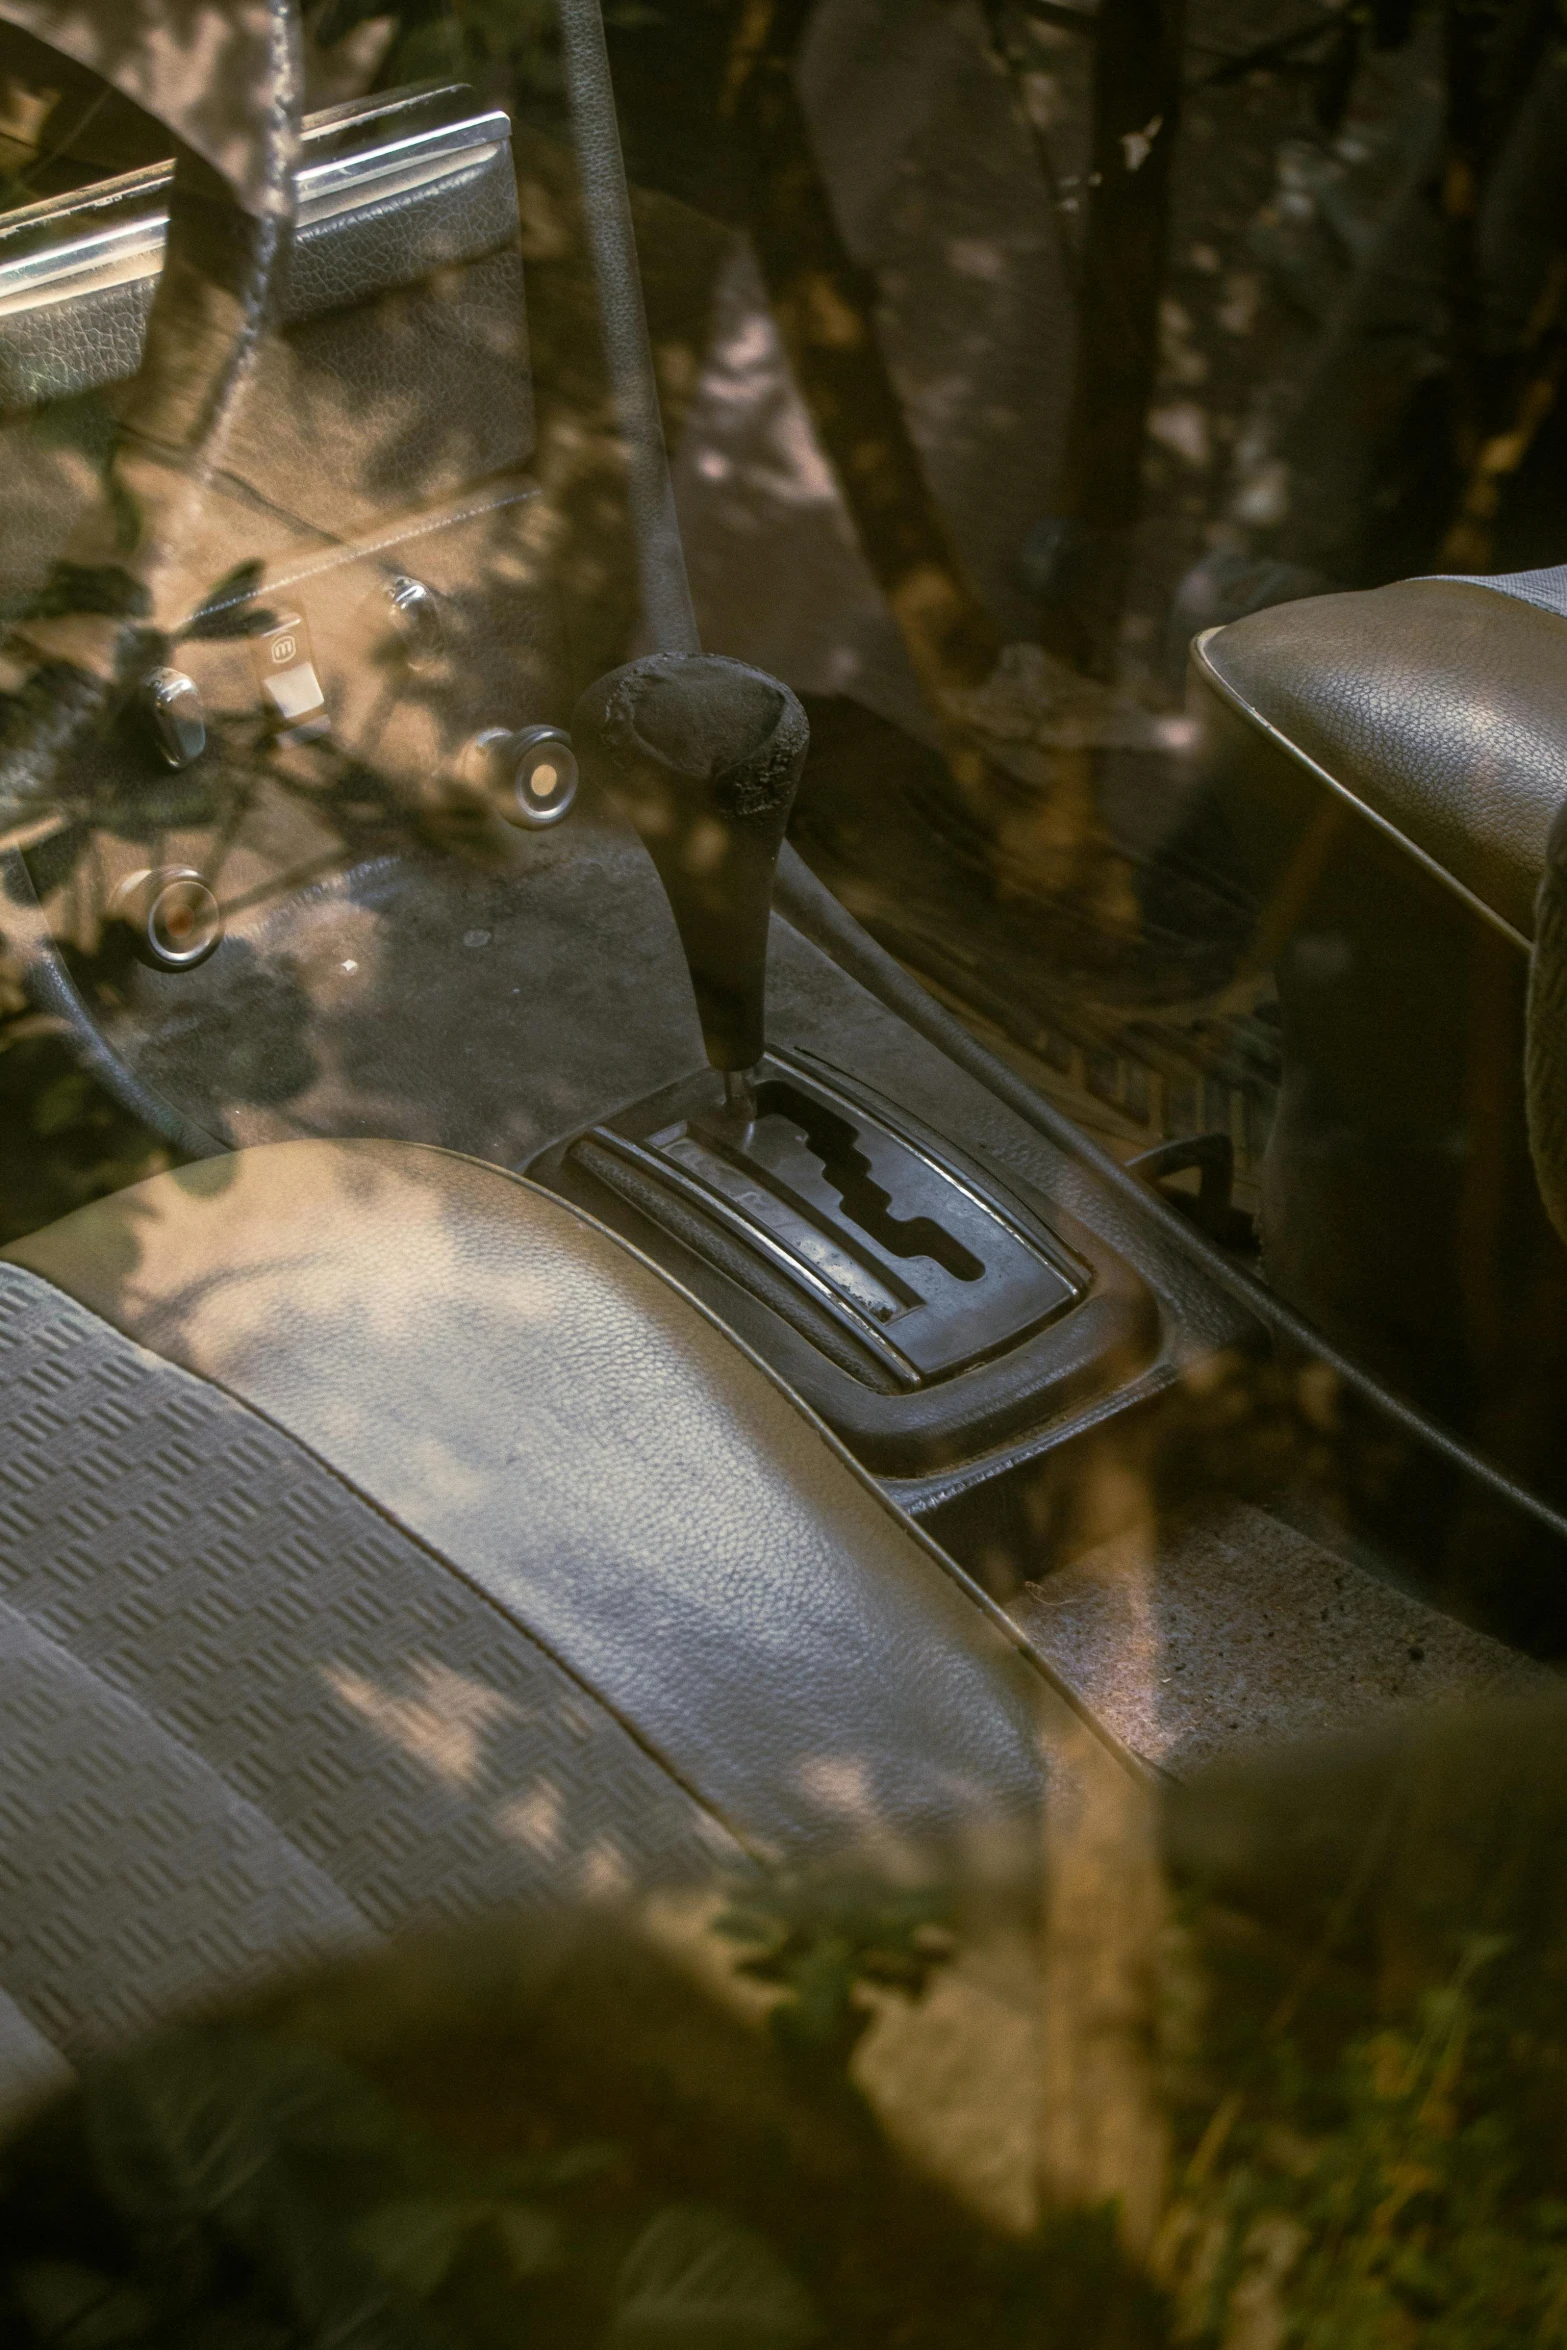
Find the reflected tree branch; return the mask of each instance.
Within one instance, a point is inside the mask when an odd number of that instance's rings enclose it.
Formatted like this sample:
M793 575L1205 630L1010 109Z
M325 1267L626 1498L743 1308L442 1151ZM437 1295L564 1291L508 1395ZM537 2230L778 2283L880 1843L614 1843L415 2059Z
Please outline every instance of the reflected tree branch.
M1142 508L1142 462L1147 414L1158 368L1160 299L1166 267L1172 174L1181 110L1185 0L1103 0L1095 51L1094 112L1086 229L1081 256L1077 374L1067 432L1059 509L1078 550L1063 579L1056 617L1059 647L1094 675L1112 671L1134 528Z
M793 74L815 0L747 0L731 38L722 104L731 135L740 213L756 249L770 301L803 398L841 488L865 557L893 613L923 692L944 720L946 695L990 676L1001 642L994 620L952 548L879 345L875 321L878 287L846 245L818 164Z

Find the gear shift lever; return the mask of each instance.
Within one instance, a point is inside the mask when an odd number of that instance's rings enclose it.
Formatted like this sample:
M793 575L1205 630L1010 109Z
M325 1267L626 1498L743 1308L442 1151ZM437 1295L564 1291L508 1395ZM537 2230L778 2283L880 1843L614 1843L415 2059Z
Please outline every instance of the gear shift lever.
M636 826L654 861L672 907L691 976L709 1060L726 1077L726 1098L738 1115L755 1116L750 1073L763 1056L766 949L775 865L809 743L808 720L792 690L763 672L722 656L654 653L597 680L580 699L571 721L572 740L586 772Z

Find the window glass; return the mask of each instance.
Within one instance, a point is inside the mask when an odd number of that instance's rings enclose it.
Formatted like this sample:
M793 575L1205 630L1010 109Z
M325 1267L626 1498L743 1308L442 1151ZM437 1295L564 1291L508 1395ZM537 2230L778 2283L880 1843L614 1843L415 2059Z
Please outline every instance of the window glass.
M1567 478L1564 50L1544 0L311 0L0 0L0 1752L0 2100L61 2093L0 2188L0 2303L27 2342L522 2340L588 2344L1468 2342L1555 2341L1562 2313L1553 1883L1567 1528Z

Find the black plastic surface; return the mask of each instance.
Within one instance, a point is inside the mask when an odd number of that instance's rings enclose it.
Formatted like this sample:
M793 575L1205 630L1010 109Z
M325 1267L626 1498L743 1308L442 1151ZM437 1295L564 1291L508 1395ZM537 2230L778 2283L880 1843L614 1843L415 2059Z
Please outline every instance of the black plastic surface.
M916 1475L966 1458L1132 1379L1156 1351L1160 1321L1153 1296L1127 1265L1068 1214L993 1173L822 1061L770 1056L764 1067L755 1126L726 1124L719 1079L706 1071L545 1152L527 1171L624 1234L711 1305L827 1420L868 1466L886 1475Z

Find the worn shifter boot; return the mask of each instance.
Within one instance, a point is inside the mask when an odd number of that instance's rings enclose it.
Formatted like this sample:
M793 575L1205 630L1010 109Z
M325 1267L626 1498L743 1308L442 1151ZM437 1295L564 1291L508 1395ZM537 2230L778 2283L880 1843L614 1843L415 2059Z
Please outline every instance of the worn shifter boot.
M633 822L652 856L669 899L689 967L709 1060L722 1072L748 1071L762 1058L767 938L776 861L808 748L809 723L793 691L766 673L722 656L653 654L608 673L581 696L572 719L572 737L585 773Z

